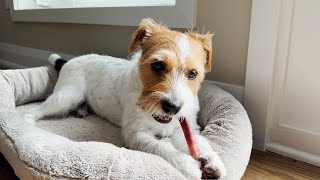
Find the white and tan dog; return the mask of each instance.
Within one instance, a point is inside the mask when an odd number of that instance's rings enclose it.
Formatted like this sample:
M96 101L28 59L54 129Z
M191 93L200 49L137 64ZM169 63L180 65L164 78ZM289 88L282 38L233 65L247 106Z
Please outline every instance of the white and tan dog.
M129 51L134 54L130 61L107 56L93 55L87 55L74 58L66 63L57 55L51 55L49 60L58 70L62 67L60 74L53 93L40 107L25 114L25 119L29 122L34 122L46 116L51 116L65 114L75 109L85 101L95 113L122 128L122 133L125 144L129 148L159 155L170 163L190 179L200 179L202 174L200 168L200 163L190 156L178 118L182 116L187 117L192 126L198 145L200 157L202 158L205 171L212 177L217 178L226 176L226 171L224 165L217 153L213 151L206 139L200 135L200 129L197 123L197 114L199 110L199 104L197 94L206 72L211 71L212 38L211 34L202 35L192 32L183 33L171 30L165 26L156 23L151 19L143 19L133 36Z

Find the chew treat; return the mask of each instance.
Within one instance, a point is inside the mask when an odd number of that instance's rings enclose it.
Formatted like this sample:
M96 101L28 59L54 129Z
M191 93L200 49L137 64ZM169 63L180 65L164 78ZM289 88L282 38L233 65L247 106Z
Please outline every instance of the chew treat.
M185 117L180 117L179 120L181 126L186 140L189 151L192 157L198 161L201 161L198 153L196 140L189 122L187 121ZM201 164L201 166L202 174L204 179L208 179L204 170L202 166Z

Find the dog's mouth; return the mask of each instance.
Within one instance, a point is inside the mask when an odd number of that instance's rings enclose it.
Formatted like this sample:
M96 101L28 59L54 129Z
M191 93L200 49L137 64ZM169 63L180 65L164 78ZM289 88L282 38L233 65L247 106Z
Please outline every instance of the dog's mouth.
M172 118L170 115L165 115L167 114L163 115L152 114L152 117L157 121L161 123L166 124L170 122L171 122Z

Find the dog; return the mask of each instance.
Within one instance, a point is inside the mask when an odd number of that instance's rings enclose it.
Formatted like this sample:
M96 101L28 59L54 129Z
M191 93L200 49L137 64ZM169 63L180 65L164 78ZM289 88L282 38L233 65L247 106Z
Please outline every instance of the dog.
M131 61L118 58L93 54L76 57L68 61L63 60L59 55L54 54L49 57L49 61L59 71L59 76L53 92L40 106L24 115L26 121L33 123L46 116L52 116L66 114L85 102L89 105L90 109L98 115L121 127L123 140L128 148L158 155L165 159L189 179L201 179L202 175L200 168L201 164L209 177L218 178L226 176L226 169L220 157L214 152L206 138L200 135L200 128L197 124L197 114L199 110L199 104L197 94L206 73L211 71L212 51L212 33L203 35L191 31L183 33L173 30L162 24L157 23L149 18L141 20L139 27L133 34L129 50L132 55ZM178 118L183 116L187 118L195 134L195 138L197 142L201 163L194 159L189 153L184 135L179 123Z

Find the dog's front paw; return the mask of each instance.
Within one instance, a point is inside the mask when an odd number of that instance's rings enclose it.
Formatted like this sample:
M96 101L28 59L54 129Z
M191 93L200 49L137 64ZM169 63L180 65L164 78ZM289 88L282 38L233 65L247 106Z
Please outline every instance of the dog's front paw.
M182 154L174 155L173 155L170 161L179 171L189 179L196 180L194 179L200 180L202 175L202 173L200 169L200 163L197 161L192 157L190 155L184 154L180 153Z
M222 178L226 176L226 170L224 164L219 156L215 153L210 155L204 156L201 157L201 163L204 168L204 170L206 173L209 179L217 179Z

